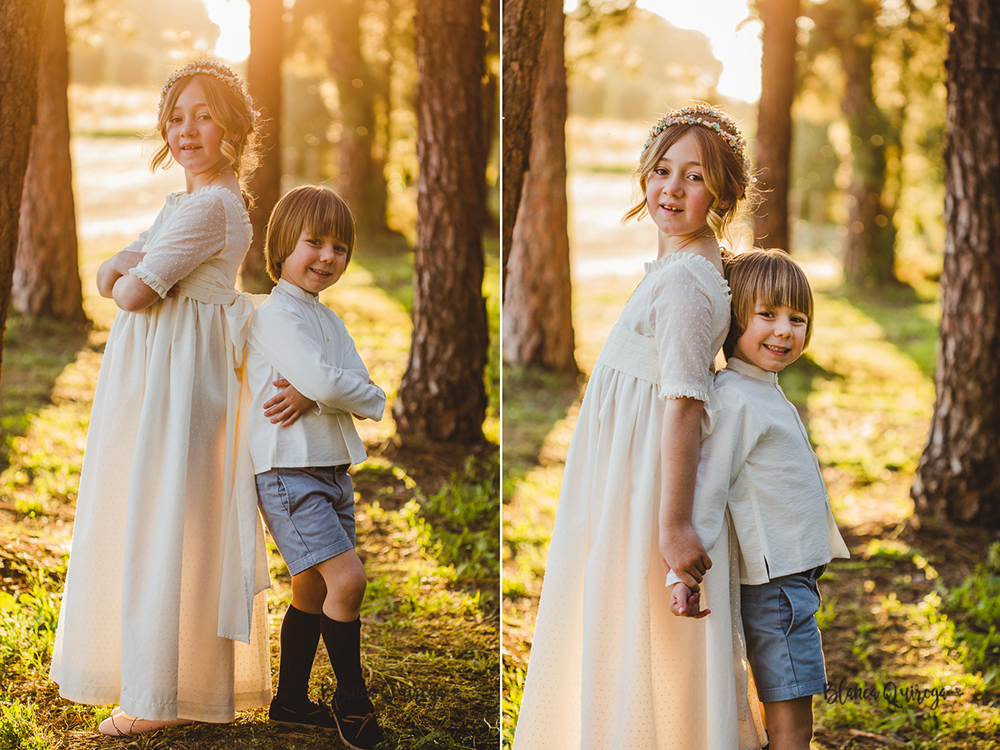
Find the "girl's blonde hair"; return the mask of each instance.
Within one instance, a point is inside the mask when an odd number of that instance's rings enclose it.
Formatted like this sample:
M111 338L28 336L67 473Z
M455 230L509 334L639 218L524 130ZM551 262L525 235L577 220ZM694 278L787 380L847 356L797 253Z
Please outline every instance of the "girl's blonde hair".
M205 98L205 102L212 119L224 129L221 150L240 182L245 183L259 164L260 154L260 140L257 131L258 115L253 109L249 97L237 92L232 84L215 75L196 72L190 75L171 77L163 94L158 117L157 128L164 145L151 157L150 168L152 172L162 165L165 170L174 163L167 142L167 127L169 119L180 95L193 80L197 79ZM215 67L231 72L228 67L208 61L199 61L188 67L199 65Z
M717 109L700 106L689 108L697 111L697 118L701 123L681 121L661 129L660 125L654 128L649 144L645 149L634 172L639 188L639 200L623 217L623 223L633 218L642 219L647 213L646 190L649 176L672 145L689 133L695 138L701 162L705 184L714 199L709 209L707 223L717 238L725 238L732 243L727 230L740 212L743 205L754 198L748 166L737 154L733 147L720 133L724 129L730 139L742 139L738 131L730 133L735 127L731 120L720 112L717 118L709 110ZM718 125L716 132L705 123ZM683 114L688 110L678 110Z
M759 302L769 307L786 306L804 314L807 319L805 346L809 344L813 327L813 295L807 278L801 267L780 249L755 249L724 259L724 274L729 284L732 295L730 331L723 345L723 352L727 360L732 357L737 342L747 328Z
M316 237L342 242L348 246L347 263L351 260L356 240L354 216L345 201L332 190L322 186L306 185L292 189L282 197L274 207L267 226L264 250L267 272L275 283L280 279L283 261L293 252L303 231L308 231Z

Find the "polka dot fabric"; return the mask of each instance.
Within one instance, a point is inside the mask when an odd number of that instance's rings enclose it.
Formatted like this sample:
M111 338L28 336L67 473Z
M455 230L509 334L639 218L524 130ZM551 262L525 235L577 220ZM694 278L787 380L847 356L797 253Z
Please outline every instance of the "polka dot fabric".
M725 533L709 552L714 563L703 584L703 602L713 613L700 621L671 616L664 564L658 555L659 451L664 399L686 396L713 403L711 364L729 331L729 286L708 259L682 252L651 263L610 334L593 370L568 454L513 750L611 750L755 750L763 745L763 733L750 705L756 696L748 679L738 625L738 556Z
M71 554L50 673L65 698L86 704L120 704L127 713L147 719L186 718L211 722L231 722L237 710L268 705L270 692L265 593L255 594L249 644L218 637L223 565L223 499L233 478L225 477L227 418L234 421L240 383L234 371L236 357L224 305L198 301L184 291L188 279L214 280L223 298L233 299L237 272L251 240L250 220L239 197L223 187L209 187L192 194L172 194L154 224L130 249L146 251L146 257L132 272L163 296L180 280L182 292L138 313L119 312L111 329L99 377L80 482Z

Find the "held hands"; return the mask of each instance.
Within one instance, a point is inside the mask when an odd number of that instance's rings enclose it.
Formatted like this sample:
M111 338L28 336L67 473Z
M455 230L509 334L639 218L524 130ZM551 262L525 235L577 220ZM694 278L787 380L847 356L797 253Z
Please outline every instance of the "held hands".
M700 607L700 593L692 590L685 584L680 582L673 585L671 594L670 611L676 616L688 617L694 619L700 619L710 614L710 610L706 609L702 611Z
M281 390L263 405L265 416L270 418L271 424L279 424L283 427L291 426L304 414L315 408L316 402L299 393L286 379L281 379L271 383Z
M659 546L660 552L669 570L673 571L692 592L699 592L700 584L707 570L711 568L712 561L691 524L678 527L668 525L661 527Z

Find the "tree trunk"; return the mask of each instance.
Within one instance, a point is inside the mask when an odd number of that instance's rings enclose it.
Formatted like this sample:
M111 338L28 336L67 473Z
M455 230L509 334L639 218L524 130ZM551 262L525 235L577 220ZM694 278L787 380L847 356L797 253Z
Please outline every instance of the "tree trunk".
M254 293L268 293L273 285L267 273L263 254L266 228L270 214L281 195L282 159L280 133L282 84L281 77L283 54L283 0L252 0L250 20L251 49L248 61L248 87L263 120L258 125L263 154L260 165L250 179L249 188L255 197L255 206L250 212L253 235L252 243L241 269L243 291Z
M1000 99L1000 69L993 62L1000 33L1000 11L992 0L952 0L950 50L947 65L948 93L945 220L947 225L942 283L942 310L936 376L936 401L929 442L919 462L911 493L918 510L954 521L1000 528L1000 375L996 362L1000 344L1000 150L1000 128L995 111Z
M788 196L790 175L790 155L792 139L792 109L796 86L797 19L800 13L800 0L762 0L759 5L759 14L763 23L762 91L758 109L757 160L758 179L762 202L755 214L754 231L757 245L764 247L776 247L791 253L789 226Z
M17 312L77 323L86 322L80 277L71 163L67 89L69 81L68 54L64 0L45 0L38 81L37 125L33 128L28 166L24 178L19 227L19 239L13 277L12 301Z
M528 365L561 372L577 373L572 321L567 199L566 188L567 176L565 138L567 110L564 15L562 0L547 0L545 30L541 52L541 66L532 119L533 131L529 167L525 180L508 263L507 292L503 308L504 358L512 364Z
M415 22L418 77L418 230L415 266L412 345L394 412L400 437L406 443L480 443L487 400L484 380L488 343L486 308L482 293L484 261L481 233L485 208L485 182L486 148L482 109L485 50L481 0L418 0Z
M361 19L365 4L364 0L338 0L324 4L331 43L329 67L337 85L343 128L339 146L340 164L339 195L349 204L357 220L359 231L366 234L386 232L387 185L384 173L385 155L376 143L376 105L383 97L383 86L375 67L365 60L361 46Z
M531 143L531 123L535 91L540 67L539 61L544 25L544 4L535 0L503 0L502 111L503 122L502 131L502 289L506 288L507 266L510 253L513 229L521 197L524 175L529 163Z
M851 185L848 191L848 230L844 254L844 272L846 281L853 286L871 285L876 286L896 282L894 267L894 251L895 233L891 197L886 194L886 136L888 128L887 118L875 102L872 84L874 73L872 65L876 37L874 0L847 0L841 28L845 33L840 44L841 63L845 74L845 86L842 104L851 136L852 170Z
M0 372L2 372L3 336L9 306L14 260L18 244L18 226L25 171L28 163L32 129L36 116L40 38L44 5L33 0L6 0L0 4L0 173L4 179L0 181Z

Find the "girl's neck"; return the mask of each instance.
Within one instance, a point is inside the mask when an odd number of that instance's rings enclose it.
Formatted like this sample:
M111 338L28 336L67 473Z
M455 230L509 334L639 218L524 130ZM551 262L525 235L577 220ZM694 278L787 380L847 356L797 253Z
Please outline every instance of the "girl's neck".
M704 229L689 235L667 235L662 232L658 232L658 249L657 260L664 258L679 252L689 253L702 256L711 261L721 273L722 268L720 247L717 239L711 229L706 225Z
M196 174L185 171L186 187L186 192L190 194L208 186L215 185L226 187L239 195L241 191L238 180L233 172L228 160L224 160L216 169Z

